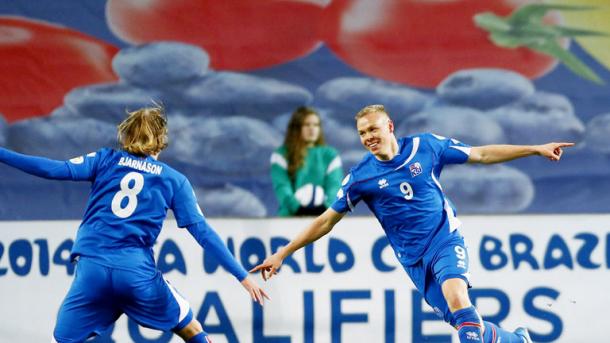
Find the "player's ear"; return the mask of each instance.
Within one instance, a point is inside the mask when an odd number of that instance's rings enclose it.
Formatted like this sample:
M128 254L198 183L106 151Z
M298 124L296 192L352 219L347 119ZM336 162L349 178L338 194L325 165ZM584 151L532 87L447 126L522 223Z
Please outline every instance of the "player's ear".
M388 121L389 129L390 133L394 133L394 124L392 120L390 118Z

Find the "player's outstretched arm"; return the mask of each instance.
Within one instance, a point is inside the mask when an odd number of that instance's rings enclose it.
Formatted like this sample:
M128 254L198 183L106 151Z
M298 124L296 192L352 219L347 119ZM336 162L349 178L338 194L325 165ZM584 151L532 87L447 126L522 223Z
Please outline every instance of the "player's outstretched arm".
M4 163L27 173L36 176L49 179L67 180L72 178L70 170L65 161L59 161L46 158L21 154L4 148L0 148L0 162Z
M263 306L264 298L270 299L263 289L258 286L255 282L248 278L248 274L244 268L240 265L228 249L222 240L214 230L204 220L187 226L187 229L199 244L203 248L215 255L222 266L240 281L242 285L250 295L253 301L257 302Z
M472 148L468 159L468 163L477 163L490 164L504 162L519 158L535 155L539 155L547 158L552 161L559 161L563 153L563 148L573 146L575 143L559 142L561 143L552 142L547 144L537 145L490 145L475 147Z
M331 231L335 224L341 220L345 214L337 212L331 208L329 208L319 216L304 230L299 234L288 244L266 259L262 263L250 270L250 272L254 272L261 271L262 276L265 281L275 275L286 257L290 255L299 249L313 242L322 237Z

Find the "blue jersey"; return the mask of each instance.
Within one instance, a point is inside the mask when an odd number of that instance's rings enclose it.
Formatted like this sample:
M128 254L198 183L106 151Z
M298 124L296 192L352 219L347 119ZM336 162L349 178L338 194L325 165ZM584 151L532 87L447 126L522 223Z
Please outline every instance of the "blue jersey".
M150 157L139 157L126 152L103 148L96 152L67 161L73 180L88 180L93 183L83 221L80 226L72 251L72 257L86 256L108 266L118 268L155 267L152 248L161 230L168 209L172 209L179 227L184 227L204 220L191 185L185 176L165 164Z
M439 180L442 169L447 164L466 162L470 153L470 147L456 140L430 134L421 134L398 139L399 153L390 161L380 161L369 152L359 164L355 166L345 178L332 208L336 211L342 213L352 209L360 200L364 201L377 218L385 232L400 262L405 265L411 265L418 262L430 247L450 239L450 233L459 227L460 223L451 204L443 192Z

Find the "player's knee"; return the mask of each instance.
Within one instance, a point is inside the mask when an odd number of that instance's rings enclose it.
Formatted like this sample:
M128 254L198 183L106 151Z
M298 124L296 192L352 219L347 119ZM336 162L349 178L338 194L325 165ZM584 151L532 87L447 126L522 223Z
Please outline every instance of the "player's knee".
M472 306L469 297L466 283L461 279L449 279L444 282L442 286L442 291L449 308L451 312Z
M447 301L450 311L452 312L472 306L470 301L467 297L465 298L458 296L454 297L447 297Z
M451 312L471 306L470 300L467 294L459 291L452 292L448 292L445 294L445 298L449 307Z
M201 333L203 333L203 329L201 324L200 324L198 320L194 319L192 319L185 327L176 332L180 337L186 341L187 341L191 338Z

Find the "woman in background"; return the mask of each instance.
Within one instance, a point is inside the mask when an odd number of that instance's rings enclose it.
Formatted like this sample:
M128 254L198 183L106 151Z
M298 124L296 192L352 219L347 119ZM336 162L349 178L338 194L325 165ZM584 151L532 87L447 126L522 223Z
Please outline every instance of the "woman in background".
M284 143L271 155L271 175L274 191L279 204L278 215L283 216L318 215L325 211L333 202L341 184L343 173L341 159L335 149L325 144L320 115L310 107L299 107L294 111L288 124Z

